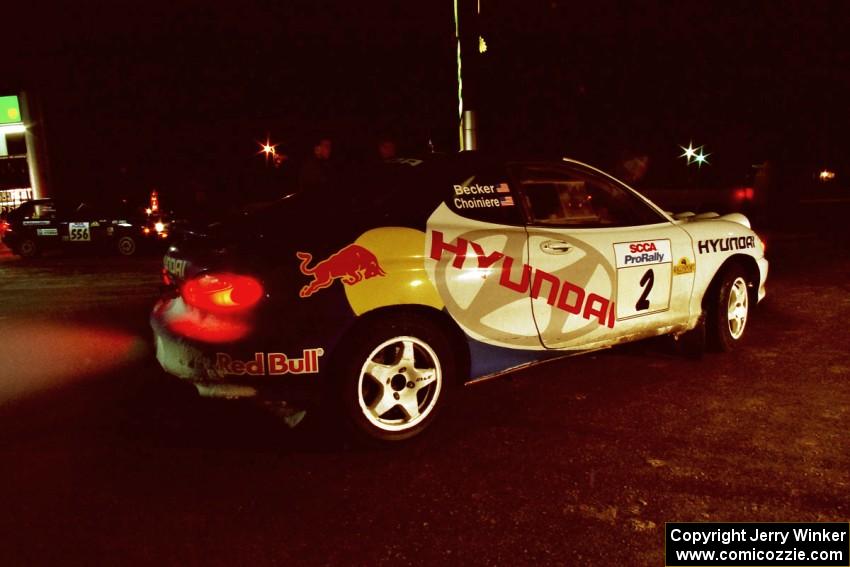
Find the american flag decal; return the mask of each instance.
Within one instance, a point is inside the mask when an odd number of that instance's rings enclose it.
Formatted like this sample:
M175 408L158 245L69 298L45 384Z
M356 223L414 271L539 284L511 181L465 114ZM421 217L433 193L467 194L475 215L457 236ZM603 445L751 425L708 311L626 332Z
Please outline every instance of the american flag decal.
M508 186L507 183L502 182L498 185L496 189L497 193L507 193L510 191Z
M514 206L514 202L512 196L505 196L500 199L501 206Z

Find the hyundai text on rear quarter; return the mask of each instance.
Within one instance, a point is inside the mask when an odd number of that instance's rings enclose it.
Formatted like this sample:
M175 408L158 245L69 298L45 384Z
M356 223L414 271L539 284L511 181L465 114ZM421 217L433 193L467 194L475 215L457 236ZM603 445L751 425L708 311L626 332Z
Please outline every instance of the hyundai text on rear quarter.
M762 243L743 215L699 215L676 221L619 180L574 160L512 161L468 151L455 155L408 159L350 172L343 184L318 192L297 194L247 210L197 231L190 231L165 254L163 265L164 294L151 315L158 361L166 371L194 384L202 395L228 397L256 396L304 404L321 400L360 437L389 443L415 436L430 425L458 386L570 354L664 334L723 351L737 346L744 337L752 307L764 297L768 266Z

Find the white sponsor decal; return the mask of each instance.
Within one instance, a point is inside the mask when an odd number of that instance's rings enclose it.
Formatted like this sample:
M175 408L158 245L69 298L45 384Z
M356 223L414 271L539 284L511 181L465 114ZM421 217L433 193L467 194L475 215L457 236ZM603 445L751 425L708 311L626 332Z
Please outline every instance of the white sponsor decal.
M672 262L672 257L670 245L670 240L654 240L620 243L614 244L617 268L648 265Z
M88 222L71 222L69 225L69 241L91 241L90 226Z
M54 228L40 228L38 229L37 230L37 235L42 236L58 236L58 229Z
M670 302L672 267L672 256L670 240L665 239L628 242L614 244L617 269L617 320L646 315L667 310Z

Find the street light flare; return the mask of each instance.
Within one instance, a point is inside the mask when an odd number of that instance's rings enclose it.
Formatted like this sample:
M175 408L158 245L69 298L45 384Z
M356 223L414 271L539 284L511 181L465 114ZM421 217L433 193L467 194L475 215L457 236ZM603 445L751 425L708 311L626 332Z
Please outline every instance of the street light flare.
M692 142L690 142L688 147L680 146L680 148L685 152L678 157L686 157L688 165L692 162L696 155L697 148L694 148Z
M267 135L265 142L256 141L260 148L260 151L256 154L262 154L264 158L267 167L269 162L270 157L275 158L277 154L276 149L278 144L274 144L270 141L270 137Z
M704 152L704 146L700 146L694 147L692 140L687 147L683 146L678 146L685 152L678 157L685 157L688 165L695 163L701 168L702 165L711 163L706 159L711 154Z

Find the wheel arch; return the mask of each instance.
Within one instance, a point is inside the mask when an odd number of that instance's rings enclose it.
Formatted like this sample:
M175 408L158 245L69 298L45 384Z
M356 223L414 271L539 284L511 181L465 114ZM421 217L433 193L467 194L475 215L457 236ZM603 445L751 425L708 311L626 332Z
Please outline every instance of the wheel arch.
M462 385L469 375L471 364L470 352L466 336L462 330L457 324L446 312L427 305L417 304L402 304L376 308L361 315L348 327L330 353L331 365L333 369L339 353L345 349L345 345L365 327L382 318L391 315L405 314L428 319L446 331L457 364L458 378L458 385Z
M704 312L708 307L708 302L716 295L718 287L721 285L724 275L731 270L736 269L741 269L745 277L751 305L755 306L758 300L757 296L760 277L759 267L755 259L751 256L744 254L735 254L726 259L716 271L701 300L701 306Z

